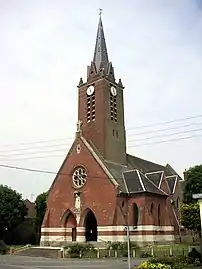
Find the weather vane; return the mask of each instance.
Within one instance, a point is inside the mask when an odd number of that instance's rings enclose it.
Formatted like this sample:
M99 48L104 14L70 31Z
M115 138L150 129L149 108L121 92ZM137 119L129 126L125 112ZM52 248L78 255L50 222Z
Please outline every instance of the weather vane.
M99 14L101 17L103 10L103 9L99 8Z

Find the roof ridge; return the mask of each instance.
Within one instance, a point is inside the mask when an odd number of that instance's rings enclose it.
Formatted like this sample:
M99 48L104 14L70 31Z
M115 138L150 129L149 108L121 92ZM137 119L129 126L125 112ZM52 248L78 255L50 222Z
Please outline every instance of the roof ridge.
M96 160L96 161L100 160L100 163L98 162L109 178L115 186L119 186L118 182L116 180L109 170L106 166L102 159L98 155L94 150L87 140L82 136L80 136L80 138L81 140L88 149L93 156Z
M165 176L167 177L165 178L169 180L169 178L174 178L172 177L178 178L178 175L173 175L169 176Z
M158 173L164 173L163 169L162 172L160 169L159 171L149 172L145 173L145 175L150 175Z
M106 159L106 161L104 158L105 162L111 163L117 165L122 165L120 166L128 167L128 165L124 164L122 164L109 160Z
M165 167L166 169L166 166L161 164L158 164L158 163L147 160L133 155L127 153L127 155L138 159L144 161L154 164L158 166Z

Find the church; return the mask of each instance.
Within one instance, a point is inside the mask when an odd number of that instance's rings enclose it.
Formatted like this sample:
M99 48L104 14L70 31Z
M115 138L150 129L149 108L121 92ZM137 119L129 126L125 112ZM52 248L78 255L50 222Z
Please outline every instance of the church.
M130 240L138 244L151 243L170 243L176 241L180 236L181 226L180 222L181 184L182 179L169 164L162 165L127 154L126 149L126 135L124 119L124 88L121 79L116 79L112 62L109 61L102 20L100 15L93 60L87 68L87 78L85 82L81 77L78 87L78 118L77 129L74 141L51 186L48 193L46 211L41 229L41 246L57 246L67 244L72 241L81 242L109 242L126 241L126 227L130 233Z

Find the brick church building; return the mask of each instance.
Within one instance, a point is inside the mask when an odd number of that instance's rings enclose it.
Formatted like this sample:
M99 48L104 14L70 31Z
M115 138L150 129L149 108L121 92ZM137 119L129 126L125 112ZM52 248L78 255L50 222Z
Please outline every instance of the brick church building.
M126 241L126 227L129 228L131 241L139 243L173 242L180 234L180 209L181 193L180 186L181 178L170 165L163 166L126 153L126 135L124 119L124 102L123 98L124 88L121 79L116 80L112 62L109 61L101 17L98 26L94 57L87 69L87 81L80 80L78 87L78 119L76 137L50 188L47 200L47 208L41 230L41 245L64 245L71 241L83 242L90 241L104 242L109 241Z

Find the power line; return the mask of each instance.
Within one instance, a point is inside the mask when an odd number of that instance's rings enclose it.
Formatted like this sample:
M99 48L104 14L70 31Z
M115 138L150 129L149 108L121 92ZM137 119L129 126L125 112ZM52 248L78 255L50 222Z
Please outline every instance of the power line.
M64 144L46 145L48 146L43 145L45 146L35 147L21 148L17 149L19 148L14 149L2 150L0 148L0 153L8 152L23 151L34 150L46 148L60 147L65 146L71 145L71 143L64 143L66 144L62 143Z
M72 174L70 173L64 173L48 171L48 170L35 169L22 167L9 165L0 164L0 167L5 168L19 170L29 172L41 173L46 174L57 175L66 176L70 176L68 175L72 176ZM88 178L93 178L106 179L106 177L96 176L88 176ZM120 178L116 178L114 179L118 179Z
M202 131L202 128L197 128L199 129L186 130L182 132L177 132L164 135L153 136L149 137L141 138L132 140L131 142L136 141L149 140L151 139L162 138L162 136L166 137L171 136L173 136L186 133L190 133L195 132Z
M16 158L7 159L3 158L0 158L1 161L14 161L29 160L42 159L47 158L45 159L52 158L65 157L67 154L67 152L64 152L64 154L50 155L30 157Z
M5 148L9 147L18 146L30 145L43 144L48 142L52 142L56 141L55 142L68 140L73 139L74 139L74 137L70 138L71 137L67 138L69 137L65 138L55 139L46 140L42 140L31 142L20 143L14 144L1 145L1 147Z
M0 167L5 168L20 170L30 172L43 173L48 174L52 174L56 175L58 173L44 170L34 169L21 167L8 165L0 164Z
M65 175L72 175L69 173L58 173L50 171L37 169L28 168L15 166L10 165L0 164L0 167L5 168L19 170L30 172L42 173L47 174L58 175L56 174ZM161 143L173 141L182 140L191 138L196 137L202 137L202 135L197 135L199 136L191 136L183 137L179 139L172 139L168 140L160 141L157 142L144 144L145 145ZM93 178L104 178L106 177L101 177L93 176ZM137 144L136 146L138 146Z
M127 136L137 136L144 135L150 133L148 134L153 133L155 133L167 131L179 129L187 127L189 127L197 125L202 125L202 122L194 122L190 124L180 125L172 127L171 127L160 129L147 131L135 133L134 134L130 134Z
M23 153L19 152L21 153L16 153L8 155L2 155L1 153L0 157L6 157L13 156L26 155L30 155L41 154L48 153L57 152L68 151L69 149L70 148L67 148L63 149L57 149L44 151L34 152Z
M164 140L153 142L138 144L130 146L132 149L132 147L136 147L150 145L165 143L175 141L185 140L194 138L198 137L202 137L202 134L198 135L192 136L188 136L179 138L170 139L168 140Z
M202 134L198 135L196 135L183 137L177 138L172 139L164 140L153 142L138 144L131 145L126 148L130 148L128 149L141 146L145 146L159 144L172 142L177 141L192 139L193 138L202 137ZM28 160L32 160L46 158L63 157L61 156L65 157L67 154L67 152L63 153L65 154L54 155L40 156L31 157L17 158L13 158L9 159L1 158L2 161L13 161Z
M187 117L183 118L180 118L163 122L154 123L154 124L145 125L141 125L131 128L127 128L126 131L129 130L134 130L146 128L152 127L160 125L166 125L170 123L180 122L182 121L186 121L192 119L202 118L202 115L196 115L194 116ZM52 139L46 140L42 140L31 142L20 143L14 144L1 145L1 148L7 148L15 146L34 145L47 143L52 142L64 141L68 140L72 140L75 138L73 137L66 137L68 138ZM132 136L137 134L128 134L128 136ZM145 134L143 133L139 133L136 135ZM152 132L156 132L154 131L149 131Z
M20 150L13 150L11 154L7 153L10 152L11 152L11 150L9 151L4 154L0 154L0 158L4 158L16 156L21 156L43 154L57 152L68 152L69 150L69 148L65 148L59 149L58 148L56 149L39 151L27 152L21 152L22 151ZM198 129L186 130L182 132L177 132L164 135L163 134L164 139L166 137L178 135L187 133L191 133L195 132L202 131L202 128L196 128ZM142 138L137 138L130 141L128 141L130 146L128 147L130 147L134 146L130 144L130 142L148 140L159 138L162 138L162 135L157 135L159 136L154 136ZM55 145L55 147L57 146L69 146L66 144L62 144L58 145ZM53 145L49 145L51 146L43 147L41 148L44 148L54 147ZM30 149L26 149L26 151L31 149L38 150L35 148L28 148ZM21 151L16 153L12 153L16 151ZM25 149L22 150L25 151ZM40 147L39 150L41 149ZM1 150L0 152L1 153Z
M147 128L160 125L166 125L172 123L183 121L189 120L191 119L202 118L202 115L198 115L189 117L181 118L176 119L163 122L153 123L155 124L144 125L140 125L136 127L126 129L128 130L139 129Z
M63 144L43 145L39 147L30 147L3 150L0 150L0 156L3 157L5 156L6 157L10 155L6 154L12 152L12 155L22 155L37 154L49 153L57 151L66 151L69 149L67 148L61 149L59 150L58 147L66 147L72 145L72 143L63 143ZM157 133L160 132L173 130L196 125L202 125L202 123L198 122L198 123L189 124L167 128L154 130L149 132L143 132L135 134L127 135L136 137L135 136L153 133ZM166 136L172 136L177 134L181 134L182 132L176 132L174 133L164 134L157 136L148 137L142 138L137 138L128 140L129 143L136 141L146 140L151 139L155 139L159 137ZM38 150L49 148L54 148L57 147L57 149L43 152L37 151ZM198 129L190 129L192 130L187 130L183 131L183 133L186 133L198 131ZM36 152L27 152L25 151L36 150ZM20 152L26 152L24 153L18 153ZM3 154L5 153L6 155Z

